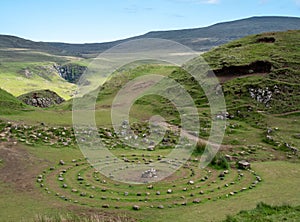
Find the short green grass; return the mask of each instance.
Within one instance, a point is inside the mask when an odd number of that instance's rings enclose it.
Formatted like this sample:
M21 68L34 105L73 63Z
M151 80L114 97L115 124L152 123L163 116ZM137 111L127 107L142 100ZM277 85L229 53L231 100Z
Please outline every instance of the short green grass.
M15 96L19 96L22 94L41 89L49 89L57 93L65 99L69 99L73 93L76 88L74 84L69 83L60 77L54 69L53 63L45 62L41 63L35 62L24 62L20 63L14 62L2 62L0 65L0 74L1 87Z
M247 211L243 211L239 212L236 216L228 216L224 222L250 222L255 221L259 222L272 221L293 221L295 222L300 220L300 207L293 207L288 205L278 206L271 206L267 204L263 203L259 203L255 209Z
M217 221L226 219L226 215L230 215L230 219L240 221L249 219L253 215L258 217L264 216L266 220L278 220L299 218L298 208L285 207L271 208L266 205L261 205L255 210L237 214L242 210L251 210L261 201L270 205L283 205L300 206L299 173L299 156L293 155L289 162L285 156L290 153L273 144L265 142L267 128L273 129L271 135L276 142L287 143L299 148L299 82L299 63L297 59L299 55L299 31L290 31L285 33L270 33L247 37L212 50L204 56L213 69L221 68L224 63L228 65L245 65L257 60L266 60L274 64L270 74L263 76L251 76L234 79L223 84L223 88L229 113L235 116L227 121L226 133L223 144L227 145L221 154L229 154L237 158L250 160L253 168L263 178L263 182L256 187L253 191L241 193L231 198L207 202L199 206L187 205L180 208L166 208L162 210L144 209L136 212L131 210L129 204L127 210L120 210L120 216L125 212L140 221ZM153 64L155 65L143 65L133 69L125 69L114 75L103 86L97 101L95 114L97 125L103 127L111 127L110 105L119 88L127 82L136 77L148 74L159 74L170 77L182 84L193 98L197 106L201 120L200 136L207 139L210 128L210 122L212 118L205 96L200 87L196 86L188 74L178 67ZM6 60L2 58L0 66L0 72L5 74L0 77L1 82L7 83L7 91L18 94L26 88L35 90L39 87L52 86L62 94L66 95L73 90L73 85L67 85L55 75L46 75L41 67L48 69L55 62L69 61L75 58L52 58L51 62L45 61L48 55L41 55L27 51L18 55L12 54ZM77 217L76 210L72 209L74 205L48 195L37 186L30 194L25 191L17 192L8 184L0 183L1 194L0 199L0 220L16 221L22 219L35 218L38 214L41 220L49 216L53 218L62 217L68 218L68 211L62 209L71 208L70 217ZM0 90L1 120L11 121L33 125L42 123L52 126L72 126L72 100L61 105L46 109L31 108L23 104L7 92ZM49 166L57 165L60 158L70 162L72 159L83 158L80 150L76 147L60 147L56 148L41 143L25 148L34 158L31 167L40 169L40 173ZM149 97L140 100L131 108L132 121L148 120L153 114L160 114L173 124L178 124L178 116L171 105L160 97ZM248 91L249 87L265 88L279 85L283 91L273 100L271 108L266 107L249 97ZM99 210L99 206L91 200L87 200L87 206L79 206L81 211ZM256 39L265 36L275 36L276 43L256 43ZM120 148L113 151L118 157L123 154L130 155L134 152L141 155L138 151ZM33 73L31 78L24 77L25 69ZM31 54L29 63L22 55ZM48 180L49 184L57 185L57 180ZM170 150L160 150L162 155L166 155ZM76 180L69 180L70 184L77 185ZM80 64L86 64L87 61L75 60ZM115 209L108 209L108 213L116 213ZM268 215L263 215L261 211L268 211ZM0 166L6 166L4 161ZM285 161L274 161L278 159ZM6 215L1 213L5 211Z

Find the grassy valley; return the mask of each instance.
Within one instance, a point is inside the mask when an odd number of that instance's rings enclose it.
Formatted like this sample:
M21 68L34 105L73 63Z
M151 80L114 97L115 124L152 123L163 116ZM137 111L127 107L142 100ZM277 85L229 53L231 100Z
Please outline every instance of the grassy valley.
M170 159L168 163L170 167L177 167L181 161L187 161L174 173L161 181L141 184L128 184L114 180L114 176L131 176L140 179L140 175L128 166L130 171L114 166L114 159L109 156L101 156L97 166L104 169L110 163L113 170L111 176L105 176L89 165L87 158L83 156L78 146L78 139L82 139L92 146L96 146L90 136L91 132L84 132L85 138L76 138L72 124L72 100L68 100L76 87L76 75L68 76L72 83L62 78L55 66L59 65L62 70L69 70L67 64L76 64L77 70L83 70L89 60L73 56L51 54L42 50L1 50L0 71L1 75L0 106L0 192L0 221L200 221L299 221L300 192L299 188L300 108L300 61L300 31L285 31L251 35L212 49L202 55L218 78L225 96L227 111L218 121L226 121L225 135L220 151L207 168L199 168L200 159L208 139L211 127L211 121L217 118L211 111L205 94L194 78L181 67L156 63L120 70L101 86L96 102L95 118L97 123L97 133L102 141L115 156L123 162L144 166L147 170L155 161L164 161L178 141L180 125L178 112L169 100L155 95L141 98L132 106L128 125L124 123L123 128L131 127L136 134L136 138L142 138L150 132L148 119L154 115L161 115L168 123L161 142L154 147L150 141L144 141L146 147L142 149L131 147L121 139L112 127L110 111L112 102L121 87L134 78L155 73L166 76L182 85L194 101L200 117L199 138L189 135L198 141L196 149L189 159ZM50 89L68 101L46 108L28 106L14 96L39 89ZM251 163L251 169L244 169L238 164L242 159ZM129 133L127 140L136 140ZM197 58L186 65L199 62Z

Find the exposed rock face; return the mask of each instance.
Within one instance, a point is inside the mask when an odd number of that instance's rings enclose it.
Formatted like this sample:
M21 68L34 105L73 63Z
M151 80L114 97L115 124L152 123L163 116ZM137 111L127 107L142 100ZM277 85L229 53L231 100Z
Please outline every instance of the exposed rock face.
M247 89L249 90L250 97L256 100L257 102L265 104L266 107L269 107L270 101L272 100L273 94L277 94L280 93L280 89L275 84L275 86L271 88L267 87L263 89L264 88L251 88Z
M213 70L213 72L217 77L220 76L232 75L237 77L240 76L248 74L259 73L270 73L272 68L272 64L270 62L266 61L255 61L257 62L252 62L252 63L248 65L234 66L228 66L225 63L222 69ZM212 72L208 72L208 76L212 75Z
M273 43L277 40L273 37L262 37L257 39L257 43Z
M55 104L59 104L65 101L64 99L54 92L49 90L41 90L39 91L32 92L19 96L18 98L28 105L44 108L49 107Z
M57 70L61 77L68 81L68 82L73 83L77 83L81 76L87 69L87 67L86 66L82 66L75 64L68 64L64 65L58 65L53 67Z

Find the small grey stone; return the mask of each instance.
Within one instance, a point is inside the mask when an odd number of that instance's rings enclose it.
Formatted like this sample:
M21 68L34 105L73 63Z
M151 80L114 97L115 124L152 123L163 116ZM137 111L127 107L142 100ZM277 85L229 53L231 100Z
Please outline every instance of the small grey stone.
M133 210L140 210L140 207L137 205L133 205L132 209L133 207Z
M193 203L200 203L202 201L198 198L196 199L195 200L194 198Z

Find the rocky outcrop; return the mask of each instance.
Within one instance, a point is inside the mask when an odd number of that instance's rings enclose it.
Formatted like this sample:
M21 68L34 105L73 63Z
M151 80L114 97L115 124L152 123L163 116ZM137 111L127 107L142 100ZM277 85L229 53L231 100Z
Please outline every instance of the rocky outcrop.
M248 90L251 98L256 100L257 102L262 103L267 107L269 107L274 94L279 94L280 92L280 90L276 84L274 87L256 88L252 88L251 86Z
M270 73L272 68L272 63L271 63L268 61L255 61L248 65L234 66L227 66L225 63L222 69L213 70L213 72L217 77L222 76L233 76L238 77L244 75L258 73ZM209 73L208 71L208 76L211 76L212 74L211 70Z
M54 67L58 72L60 76L66 80L71 83L75 83L76 84L82 75L87 69L87 67L85 66L81 66L77 64L67 64L65 65L55 65Z
M56 93L52 91L48 90L39 90L41 91L36 91L21 95L18 98L28 105L38 107L44 108L49 107L56 104L59 104L65 101L63 98L62 98Z

